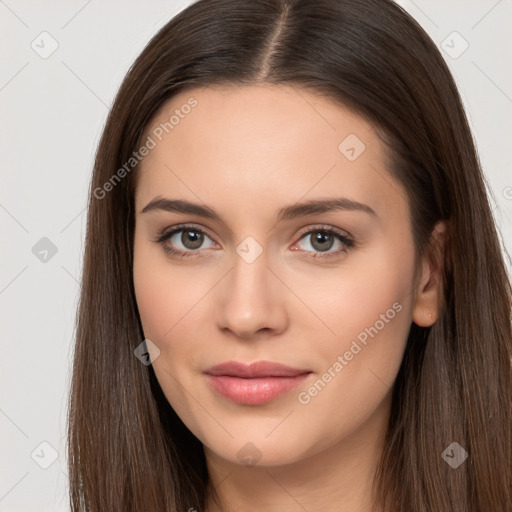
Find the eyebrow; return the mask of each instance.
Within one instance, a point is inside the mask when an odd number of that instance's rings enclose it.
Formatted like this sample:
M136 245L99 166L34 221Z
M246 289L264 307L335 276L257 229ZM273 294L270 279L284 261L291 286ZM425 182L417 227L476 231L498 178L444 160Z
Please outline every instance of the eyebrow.
M378 216L374 210L369 206L365 204L345 198L334 198L314 200L306 202L294 204L283 208L278 211L277 222L294 219L298 217L325 213L337 211L358 211L366 213L377 218ZM183 200L176 200L160 197L156 197L143 208L140 213L144 213L152 211L164 211L195 215L216 220L226 224L222 217L209 207Z

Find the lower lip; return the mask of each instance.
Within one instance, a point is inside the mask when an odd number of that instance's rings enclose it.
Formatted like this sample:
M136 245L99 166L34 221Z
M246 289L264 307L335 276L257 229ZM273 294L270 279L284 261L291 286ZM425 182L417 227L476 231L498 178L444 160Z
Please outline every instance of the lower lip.
M312 373L308 373L290 377L272 377L250 378L242 378L230 376L215 376L207 374L209 383L214 390L225 397L237 403L247 405L260 405L271 401L281 395L299 386Z

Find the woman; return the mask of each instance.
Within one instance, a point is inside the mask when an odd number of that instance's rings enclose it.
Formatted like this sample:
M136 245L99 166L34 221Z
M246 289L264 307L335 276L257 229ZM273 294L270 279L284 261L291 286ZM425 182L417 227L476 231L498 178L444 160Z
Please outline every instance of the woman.
M69 415L69 457L72 510L186 510L461 511L511 510L511 290L474 145L456 85L435 45L413 19L392 1L336 0L198 0L170 21L143 50L120 88L100 141L91 186L84 267Z

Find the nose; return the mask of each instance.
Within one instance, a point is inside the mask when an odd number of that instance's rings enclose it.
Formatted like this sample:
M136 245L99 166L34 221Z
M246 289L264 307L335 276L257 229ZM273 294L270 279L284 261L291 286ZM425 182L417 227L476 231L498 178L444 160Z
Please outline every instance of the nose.
M264 252L254 261L249 263L235 253L233 267L224 279L217 296L217 316L218 326L221 330L230 332L238 338L252 339L279 334L287 328L288 316L285 306L287 302L284 295L289 291L273 270L269 268L267 259Z

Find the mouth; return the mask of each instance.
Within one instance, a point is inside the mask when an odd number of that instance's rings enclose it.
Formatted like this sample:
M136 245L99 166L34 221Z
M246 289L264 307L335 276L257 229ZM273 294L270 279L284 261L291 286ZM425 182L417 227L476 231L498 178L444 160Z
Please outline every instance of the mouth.
M259 361L248 365L234 361L230 361L208 368L204 373L210 386L214 391L236 403L247 405L259 405L267 403L297 387L305 381L313 372L309 370L296 368L266 361Z

